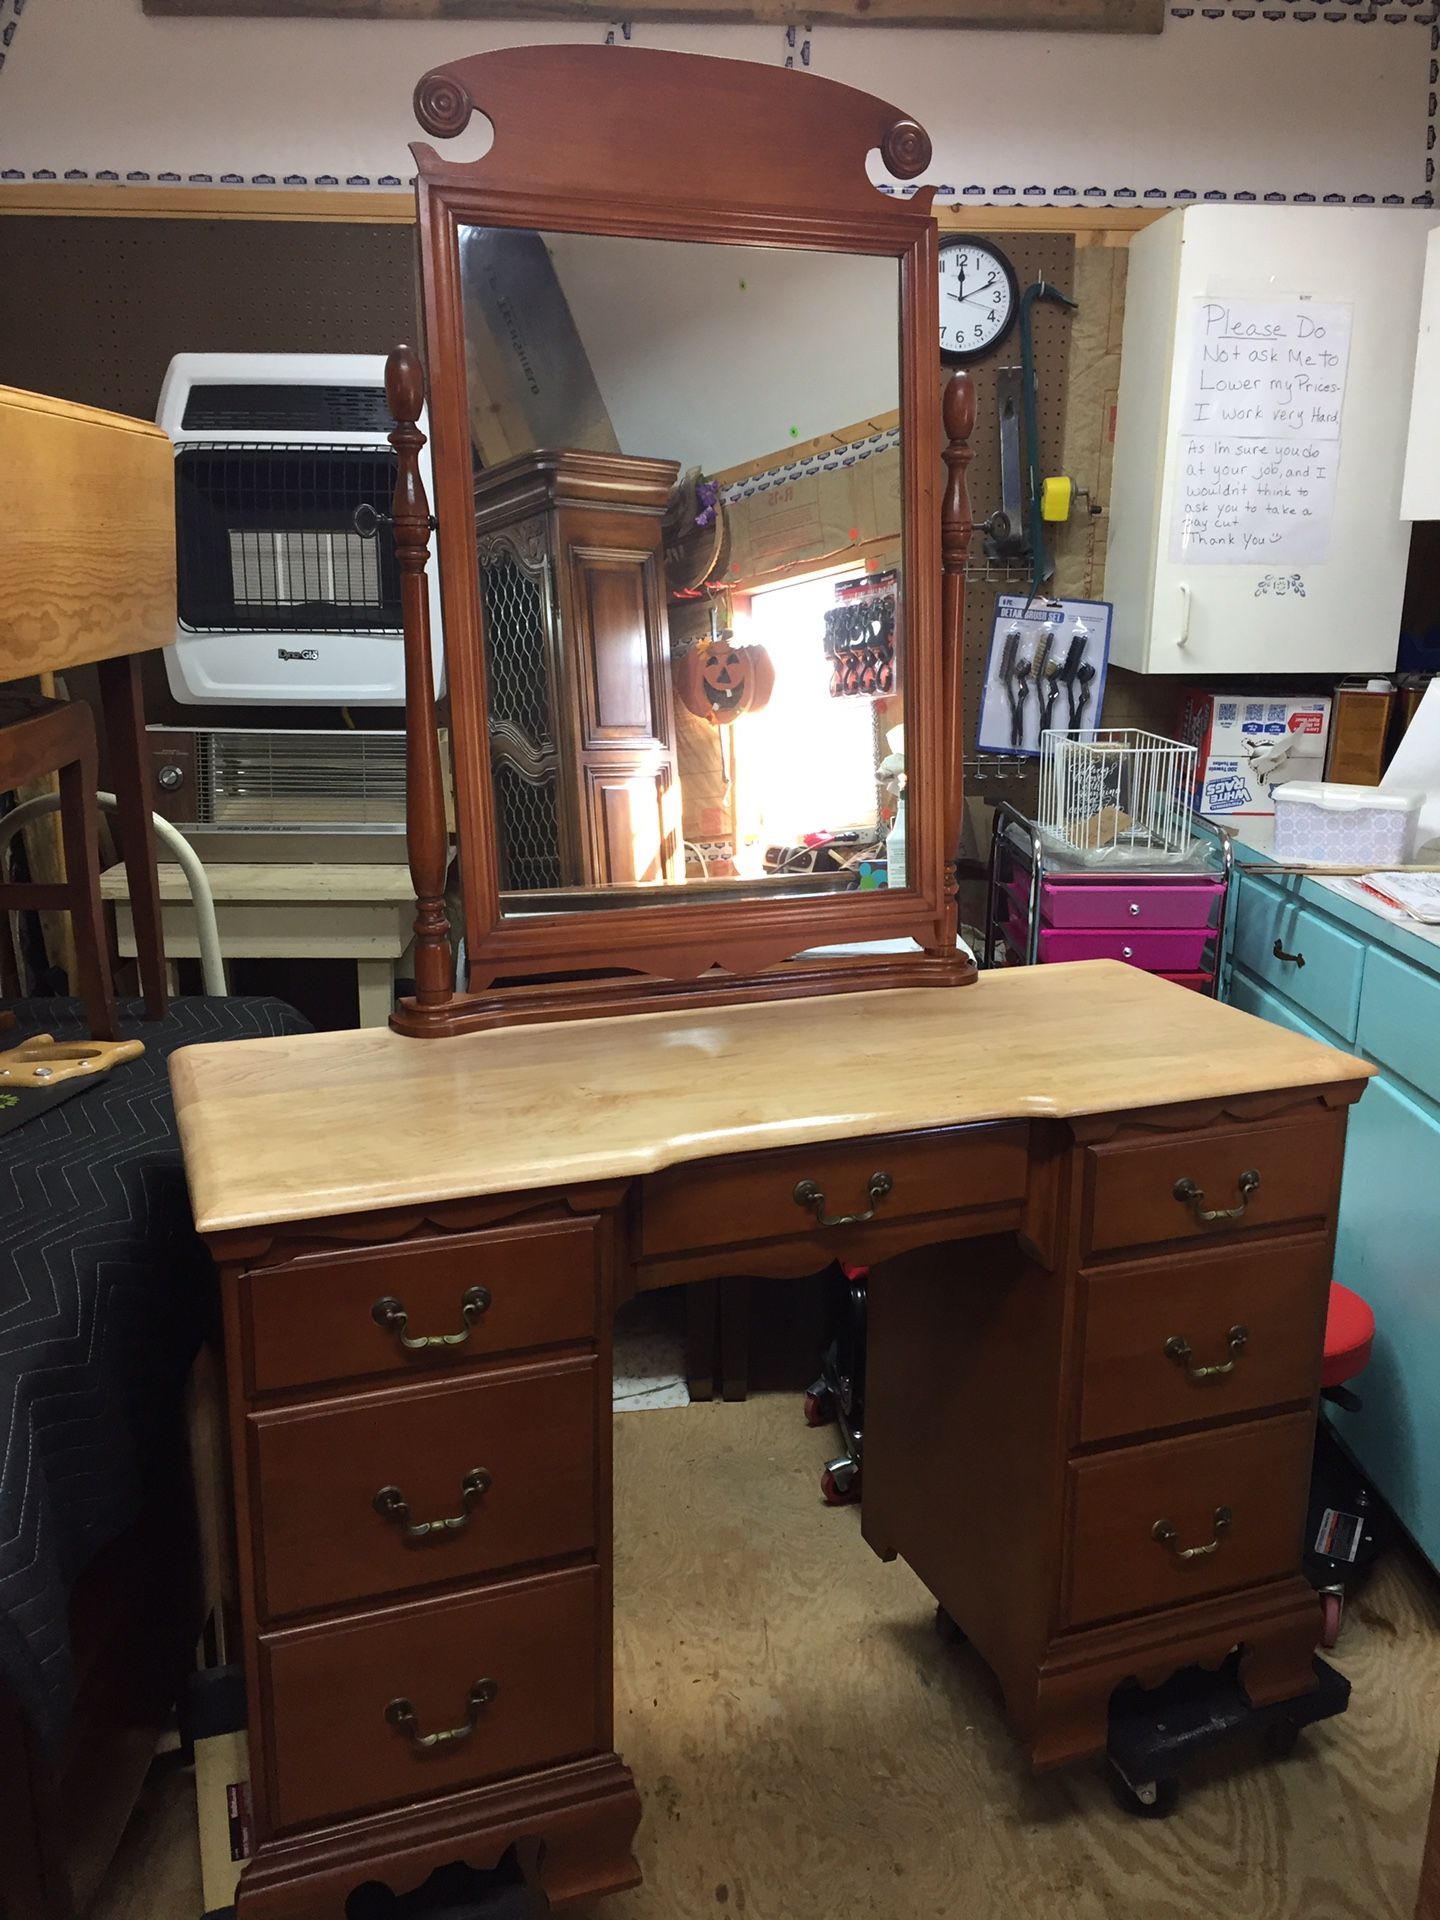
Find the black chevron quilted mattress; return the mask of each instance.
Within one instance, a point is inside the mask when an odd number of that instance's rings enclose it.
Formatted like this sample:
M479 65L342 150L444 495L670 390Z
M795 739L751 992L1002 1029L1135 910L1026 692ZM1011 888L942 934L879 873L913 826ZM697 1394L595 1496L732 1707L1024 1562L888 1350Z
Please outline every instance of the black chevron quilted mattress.
M66 1615L71 1584L97 1553L138 1518L161 1449L176 1445L177 1411L185 1379L211 1308L212 1272L191 1220L167 1074L167 1057L183 1045L308 1031L302 1016L275 1000L188 998L174 1002L162 1022L144 1022L140 1002L123 1003L124 1033L145 1041L145 1056L114 1069L101 1083L0 1137L0 1673L48 1744L63 1733L73 1685ZM50 999L11 1003L19 1025L0 1035L0 1048L39 1031L76 1039L87 1032L78 1002Z

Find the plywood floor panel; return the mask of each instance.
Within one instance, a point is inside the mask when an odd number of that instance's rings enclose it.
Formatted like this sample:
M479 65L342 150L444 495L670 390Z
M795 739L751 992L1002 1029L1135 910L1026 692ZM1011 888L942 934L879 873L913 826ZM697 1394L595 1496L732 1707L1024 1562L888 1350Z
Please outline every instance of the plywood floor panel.
M817 1476L835 1435L803 1427L798 1396L769 1396L617 1418L617 1744L635 1770L646 1810L637 1845L647 1884L585 1911L593 1920L1165 1920L1410 1920L1440 1727L1440 1600L1433 1577L1403 1552L1392 1553L1350 1616L1336 1659L1356 1685L1350 1714L1308 1734L1291 1760L1275 1763L1237 1743L1189 1773L1180 1813L1169 1822L1138 1822L1114 1808L1098 1765L1034 1779L1004 1728L997 1690L975 1655L936 1641L927 1594L904 1565L882 1566L859 1539L858 1510L822 1507ZM187 1790L183 1773L164 1779L136 1827L91 1920L196 1920L199 1911L191 1828L174 1811ZM963 1527L964 1486L955 1487L956 1522Z

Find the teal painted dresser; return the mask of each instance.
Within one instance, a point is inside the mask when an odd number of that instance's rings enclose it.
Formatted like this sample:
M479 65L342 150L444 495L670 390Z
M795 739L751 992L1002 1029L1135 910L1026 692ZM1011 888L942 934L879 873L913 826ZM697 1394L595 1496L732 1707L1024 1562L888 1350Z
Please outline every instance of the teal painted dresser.
M1313 878L1260 872L1237 875L1224 997L1249 1012L1368 1057L1382 1069L1351 1114L1338 1227L1335 1276L1371 1302L1378 1329L1370 1366L1353 1384L1365 1404L1359 1413L1327 1409L1336 1432L1434 1565L1440 1568L1440 941L1390 921ZM1241 846L1238 860L1261 857Z

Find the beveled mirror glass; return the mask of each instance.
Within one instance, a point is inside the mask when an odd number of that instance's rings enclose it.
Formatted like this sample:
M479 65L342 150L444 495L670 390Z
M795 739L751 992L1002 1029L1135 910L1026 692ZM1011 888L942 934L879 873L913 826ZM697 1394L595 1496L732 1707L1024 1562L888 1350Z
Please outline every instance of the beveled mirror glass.
M900 470L900 280L897 262L885 257L463 224L458 234L492 789L503 910L509 915L652 904L680 886L727 898L758 891L827 893L903 883L904 608Z

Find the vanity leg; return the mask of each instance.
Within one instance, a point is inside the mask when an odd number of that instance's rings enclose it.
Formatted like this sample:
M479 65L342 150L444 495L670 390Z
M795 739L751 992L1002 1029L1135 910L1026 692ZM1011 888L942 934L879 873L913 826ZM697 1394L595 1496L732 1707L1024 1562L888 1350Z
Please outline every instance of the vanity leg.
M749 1277L726 1277L720 1283L719 1337L720 1341L720 1371L723 1399L728 1402L742 1402L748 1397L748 1374L751 1282Z
M714 1397L719 1339L719 1282L713 1279L690 1282L686 1290L686 1368L688 1392L692 1402L710 1402Z

